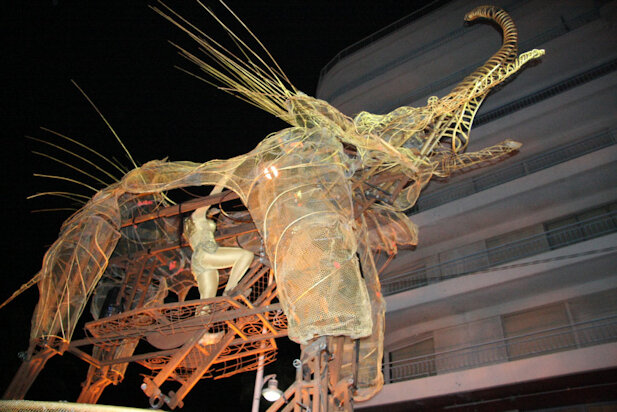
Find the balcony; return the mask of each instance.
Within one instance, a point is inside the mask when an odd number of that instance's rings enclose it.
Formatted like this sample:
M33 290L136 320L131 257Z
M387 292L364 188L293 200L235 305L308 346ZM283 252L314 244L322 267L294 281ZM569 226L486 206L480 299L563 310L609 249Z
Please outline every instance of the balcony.
M382 281L382 292L386 296L421 287L434 283L482 271L511 262L602 236L617 232L617 209L585 219L580 220L522 239L511 242L462 257L437 264L419 268L413 271L391 277Z
M548 329L479 344L401 360L384 364L384 375L388 383L392 383L426 377L450 372L517 360L552 353L588 347L617 341L617 315L610 316Z

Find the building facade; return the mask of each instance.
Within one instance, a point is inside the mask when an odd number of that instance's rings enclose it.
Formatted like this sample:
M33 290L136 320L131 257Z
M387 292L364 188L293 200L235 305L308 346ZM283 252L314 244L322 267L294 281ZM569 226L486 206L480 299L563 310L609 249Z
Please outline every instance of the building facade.
M519 50L547 49L541 62L525 69L512 81L490 94L475 118L468 150L472 152L510 138L524 143L518 154L500 163L429 183L409 217L419 226L419 243L417 249L401 251L382 276L383 290L388 299L384 356L385 388L372 400L355 406L361 410L408 410L412 409L497 410L524 409L615 410L617 398L617 1L566 0L526 1L493 1L510 13L519 30ZM464 13L485 2L459 0L434 2L429 10L404 18L394 26L341 52L322 72L317 95L350 116L362 110L384 114L402 105L423 106L431 95L442 96L499 48L501 38L489 24L462 25Z

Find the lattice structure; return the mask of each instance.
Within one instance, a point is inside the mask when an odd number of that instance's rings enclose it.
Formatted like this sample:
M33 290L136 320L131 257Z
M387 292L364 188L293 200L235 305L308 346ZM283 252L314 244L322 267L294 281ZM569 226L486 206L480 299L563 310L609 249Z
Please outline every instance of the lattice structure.
M286 390L281 398L272 404L268 411L272 412L280 410L284 412L301 410L330 411L352 411L361 380L359 375L363 372L360 366L360 341L350 341L343 337L324 337L315 339L307 345L303 345L301 358L296 361L296 382Z
M255 259L253 265L237 288L238 294L233 297L219 297L208 299L159 305L151 307L142 305L135 309L88 323L86 328L91 337L72 342L68 350L91 363L88 378L78 401L95 403L104 388L121 380L128 361L135 361L152 371L152 376L144 380L143 390L150 397L152 405L160 406L164 401L170 407L182 406L182 400L201 378L225 378L239 373L256 369L260 355L264 355L266 364L274 361L277 347L274 339L286 335L287 321L279 305L271 302L276 297L271 270ZM162 350L156 352L133 354L139 340L145 340ZM200 344L200 339L207 333L223 333L221 341L208 345ZM179 391L163 394L159 387L169 379L180 383ZM80 347L94 345L91 357L85 354ZM152 255L146 255L143 259L150 260Z

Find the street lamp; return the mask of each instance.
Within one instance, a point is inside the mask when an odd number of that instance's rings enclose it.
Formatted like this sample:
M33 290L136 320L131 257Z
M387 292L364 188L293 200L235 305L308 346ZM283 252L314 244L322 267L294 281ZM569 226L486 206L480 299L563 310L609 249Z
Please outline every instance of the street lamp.
M267 387L260 391L265 399L271 402L275 402L283 396L283 392L278 388L278 382L275 374L271 374L264 378L264 384L267 383Z

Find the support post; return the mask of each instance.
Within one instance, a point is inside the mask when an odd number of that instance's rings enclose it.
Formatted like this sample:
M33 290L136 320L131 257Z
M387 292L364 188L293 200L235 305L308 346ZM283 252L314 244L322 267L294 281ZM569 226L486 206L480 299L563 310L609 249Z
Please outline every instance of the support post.
M13 399L23 399L33 383L49 359L59 352L48 348L46 348L33 355L30 359L24 360L3 396L4 400Z

